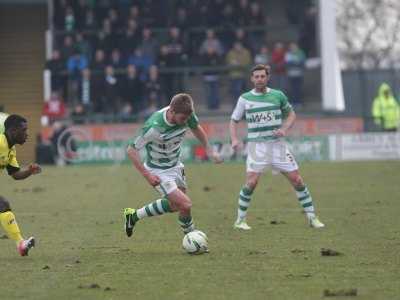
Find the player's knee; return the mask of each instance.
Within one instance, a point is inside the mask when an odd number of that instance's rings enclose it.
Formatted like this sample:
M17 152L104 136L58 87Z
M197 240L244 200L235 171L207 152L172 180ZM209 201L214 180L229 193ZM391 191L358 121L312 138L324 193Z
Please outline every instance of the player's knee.
M300 187L304 186L304 183L300 175L298 175L293 178L292 179L292 184L296 187Z
M256 187L258 183L258 178L251 178L247 180L246 185L249 189L253 191Z
M0 213L10 211L11 209L9 202L3 197L0 196Z

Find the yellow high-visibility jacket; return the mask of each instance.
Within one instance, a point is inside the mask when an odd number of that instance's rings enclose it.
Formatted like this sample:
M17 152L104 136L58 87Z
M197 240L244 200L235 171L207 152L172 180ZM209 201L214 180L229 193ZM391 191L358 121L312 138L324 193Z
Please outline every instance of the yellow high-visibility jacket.
M394 97L390 86L386 83L382 83L379 88L377 97L374 99L372 107L372 115L374 119L375 124L386 130L398 128L400 120L400 107L398 103ZM385 92L387 92L389 96L385 96Z

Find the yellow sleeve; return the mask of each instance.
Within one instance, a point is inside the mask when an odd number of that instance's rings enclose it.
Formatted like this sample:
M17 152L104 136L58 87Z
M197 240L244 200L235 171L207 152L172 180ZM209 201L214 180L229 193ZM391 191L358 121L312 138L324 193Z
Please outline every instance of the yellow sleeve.
M16 157L16 151L17 150L13 149L10 154L8 165L13 166L11 167L19 168L19 164Z

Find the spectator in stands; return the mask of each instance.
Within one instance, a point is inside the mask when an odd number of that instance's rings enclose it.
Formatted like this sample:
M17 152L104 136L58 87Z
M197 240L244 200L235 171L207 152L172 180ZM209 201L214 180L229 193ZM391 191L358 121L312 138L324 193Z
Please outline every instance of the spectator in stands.
M252 26L261 26L266 24L266 19L263 13L263 11L258 2L252 2L250 5L250 9L248 17L247 24L245 25Z
M74 12L71 6L66 7L66 11L64 19L64 30L68 32L71 32L75 30L76 28L76 22Z
M108 12L108 20L110 21L111 31L114 32L118 32L122 27L122 23L120 19L119 18L118 12L115 8L111 8Z
M106 58L104 50L100 49L97 49L95 52L94 60L93 60L90 68L94 71L92 72L103 72L106 66Z
M220 99L219 98L219 71L211 69L203 72L203 79L205 86L206 96L208 104L208 108L214 110L219 108ZM201 57L201 61L204 66L213 67L217 67L221 65L221 58L216 51L215 47L211 45L206 49L206 53Z
M82 104L79 103L74 106L72 111L71 116L72 119L75 124L83 124L87 115L85 108Z
M115 45L115 41L113 41L113 38L108 34L107 34L102 30L101 29L98 33L94 42L94 49L100 49L104 51L105 53L109 54L109 53L114 46Z
M250 8L249 1L247 0L240 0L239 3L237 10L239 12L237 21L238 25L243 26L247 26L248 24L250 12Z
M84 16L84 19L82 24L81 29L85 31L93 31L97 30L99 26L96 18L92 9L88 9L90 10L87 10Z
M285 58L288 79L289 85L289 91L290 97L292 104L297 105L302 105L303 83L305 63L305 56L304 52L300 49L296 43L290 43L288 52L286 53Z
M103 20L103 24L102 31L103 31L105 36L104 37L105 46L104 50L105 50L107 54L110 54L112 49L114 48L118 41L118 38L115 31L113 31L112 24L110 20L110 19L107 18Z
M379 88L378 93L376 97L373 102L372 110L372 114L375 123L382 131L393 132L398 130L400 119L400 107L398 103L393 95L391 87L386 83L382 83Z
M67 110L65 105L62 99L58 93L54 91L51 94L50 99L47 99L49 100L45 102L43 109L42 114L46 119L45 123L50 124L57 120L64 119L67 115Z
M124 103L128 103L131 105L133 113L137 116L143 108L142 95L143 84L140 80L136 67L133 65L128 65L127 70L125 77L123 81L122 94L122 98Z
M163 107L165 105L165 101L164 96L162 93L162 88L159 76L159 71L157 66L156 65L152 65L149 70L149 77L147 81L146 79L145 85L144 100L149 102L144 102L144 106L147 111L150 107L152 110L154 105L159 108Z
M277 42L274 46L271 56L271 65L272 69L271 84L272 87L281 90L285 90L286 88L286 64L285 60L286 50L282 42Z
M88 67L88 60L86 56L81 53L77 50L75 50L74 54L68 59L67 64L67 70L69 74L70 79L74 79L79 78L80 74L81 74L82 70Z
M119 49L115 48L114 48L111 53L110 59L108 63L108 65L111 65L114 69L115 70L120 70L125 68L126 66L126 64L120 53Z
M157 51L159 46L157 40L152 36L152 32L150 28L146 27L142 29L142 37L141 42L139 46L142 50L144 54L145 55L149 57L150 57L153 62L156 60L157 56Z
M103 113L110 114L114 114L118 112L121 104L120 97L120 91L121 83L118 79L112 66L107 66L105 70L105 74L103 83L104 87L104 100Z
M128 27L120 39L118 44L123 56L127 57L132 53L133 53L136 48L140 42L140 36L138 26L136 20L130 19L128 22Z
M60 52L58 49L54 49L52 54L52 58L46 62L45 69L49 70L51 73L51 89L60 92L64 92L65 83L66 77L61 73L66 70L66 66L64 61L61 58Z
M138 48L135 49L134 54L130 56L128 60L128 64L131 64L135 66L140 74L140 79L142 80L146 80L146 76L149 69L153 62L151 58L143 53L142 49L138 47Z
M83 30L86 15L89 9L89 6L86 0L78 0L77 3L74 8L76 23L76 28L79 30Z
M138 5L134 5L129 8L128 24L128 28L129 26L129 22L134 21L138 24L144 24L143 19L140 13L140 10Z
M261 64L266 65L270 65L271 63L271 58L270 56L268 47L266 45L262 45L259 50L256 54L254 58L254 64L256 65Z
M234 7L232 3L226 3L222 11L222 17L220 21L221 24L220 24L222 28L226 28L226 31L233 31L234 29L237 25L237 19L238 17L235 11Z
M92 53L91 51L91 47L89 43L84 37L84 36L81 32L77 32L75 35L75 43L74 48L84 56L88 58L90 58Z
M64 36L63 45L61 49L61 59L65 62L73 55L74 51L73 38L69 35Z
M75 102L77 100L79 84L80 77L83 70L88 67L88 59L78 51L75 51L74 55L69 58L67 62L68 80L67 92L68 98L69 103Z
M188 13L186 9L183 7L178 7L176 11L176 13L172 20L170 20L170 26L174 26L178 27L181 32L184 33L184 31L188 29L191 25L191 21L189 19Z
M185 64L187 60L187 54L185 45L179 29L179 28L175 27L171 27L169 30L169 38L164 46L166 47L169 64L170 67L179 67ZM167 87L166 93L168 98L171 98L175 94L183 90L183 81L181 73L169 73L170 79L170 86Z
M249 66L251 65L252 59L250 51L243 46L239 41L236 41L232 47L227 54L226 59L226 64L234 69L229 70L229 76L231 84L231 92L233 99L232 103L236 104L238 98L245 88Z
M245 48L251 51L251 53L255 52L256 47L257 43L254 42L254 40L246 35L246 31L242 28L237 28L234 33L234 38L233 42L230 46L231 49L235 43L238 42L242 44Z
M199 53L202 55L210 53L208 49L213 48L213 52L217 55L219 56L223 55L223 47L221 41L216 37L215 32L214 30L210 29L209 28L206 32L206 36L205 40L201 44Z
M168 31L168 39L165 45L167 48L168 53L171 66L179 66L183 64L186 60L187 58L186 50L183 38L182 39L181 33L178 27L170 27Z

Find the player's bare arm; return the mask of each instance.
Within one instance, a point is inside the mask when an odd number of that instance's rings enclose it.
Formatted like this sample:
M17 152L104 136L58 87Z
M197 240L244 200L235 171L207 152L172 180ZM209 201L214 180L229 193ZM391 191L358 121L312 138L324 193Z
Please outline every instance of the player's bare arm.
M296 117L296 115L294 111L290 111L287 117L280 128L274 131L274 136L281 137L283 137L287 135L287 131L292 127L295 121Z
M229 130L230 128L231 145L232 147L235 152L240 148L242 143L241 142L238 138L238 125L239 121L232 120L230 121Z
M201 126L202 125L198 125L196 128L192 129L191 130L193 134L201 143L205 148L207 152L207 155L211 158L214 163L222 163L223 159L222 161L221 157L214 151L209 143L207 136L204 130Z
M35 175L41 173L41 168L38 164L34 163L32 164L30 164L26 169L15 171L17 172L12 173L11 177L12 176L15 180L22 180L27 178L31 176L31 175Z
M128 146L127 150L127 154L129 158L132 162L135 167L149 183L150 185L155 186L159 185L160 183L160 179L157 175L153 175L144 167L140 158L140 154L139 153L134 147L130 146Z

